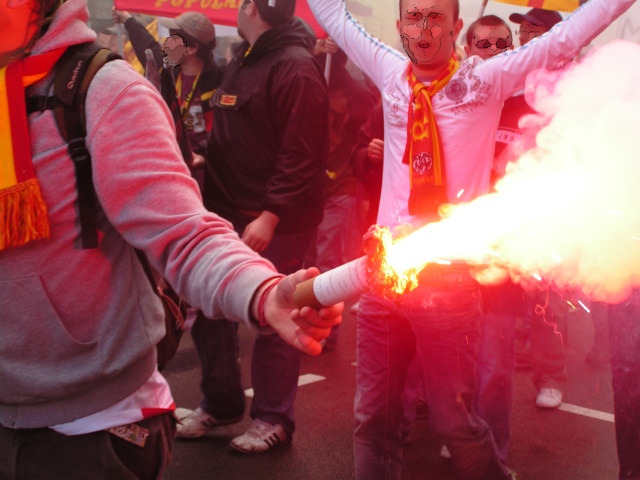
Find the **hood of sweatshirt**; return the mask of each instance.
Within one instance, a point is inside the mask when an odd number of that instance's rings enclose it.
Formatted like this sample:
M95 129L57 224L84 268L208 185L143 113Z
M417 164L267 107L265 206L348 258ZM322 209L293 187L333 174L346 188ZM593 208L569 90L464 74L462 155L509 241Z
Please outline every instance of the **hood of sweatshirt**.
M48 52L55 49L88 42L92 42L96 40L96 33L88 27L87 23L89 18L89 14L87 6L87 0L68 0L60 6L55 15L54 19L42 37L37 40L32 48L31 55L36 55Z

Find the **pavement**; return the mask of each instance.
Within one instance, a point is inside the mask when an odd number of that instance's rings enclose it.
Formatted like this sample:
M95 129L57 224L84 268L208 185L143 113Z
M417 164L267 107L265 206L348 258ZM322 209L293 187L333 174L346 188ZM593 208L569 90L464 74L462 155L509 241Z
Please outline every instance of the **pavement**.
M234 436L242 434L251 423L248 414L251 399L247 396L247 413L243 421L235 425L220 427L200 439L174 442L173 461L163 478L174 480L233 480L237 479L336 480L354 480L352 436L353 426L353 401L355 390L355 356L356 320L346 308L336 350L315 357L303 356L300 385L296 402L296 416L297 428L291 445L258 455L244 455L233 450L228 443ZM518 475L520 480L617 480L618 468L616 453L610 368L606 366L594 368L588 365L585 356L594 338L591 320L584 310L580 310L570 316L567 344L569 350L568 365L569 381L564 391L564 402L560 409L544 411L535 406L536 391L531 382L529 370L517 370L515 374L514 403L508 464ZM410 443L404 449L402 480L456 480L457 476L450 461L440 457L441 441L430 431L427 418L418 418L414 424ZM163 372L170 383L177 406L195 408L199 402L200 365L189 334L184 337L177 355ZM243 384L250 396L250 355L255 333L242 325L240 331L240 344Z

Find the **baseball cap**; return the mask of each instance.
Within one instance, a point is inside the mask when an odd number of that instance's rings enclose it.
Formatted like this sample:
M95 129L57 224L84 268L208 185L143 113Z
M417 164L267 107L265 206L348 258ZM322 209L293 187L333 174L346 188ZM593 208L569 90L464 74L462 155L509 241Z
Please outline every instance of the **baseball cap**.
M556 24L563 20L561 15L556 10L548 10L537 8L533 8L525 14L514 13L509 16L509 20L515 23L520 24L526 21L537 26L541 26L550 29Z
M159 19L159 23L170 30L176 30L184 32L188 36L199 43L205 45L213 45L216 36L214 25L205 15L199 12L185 12L172 19L163 18Z

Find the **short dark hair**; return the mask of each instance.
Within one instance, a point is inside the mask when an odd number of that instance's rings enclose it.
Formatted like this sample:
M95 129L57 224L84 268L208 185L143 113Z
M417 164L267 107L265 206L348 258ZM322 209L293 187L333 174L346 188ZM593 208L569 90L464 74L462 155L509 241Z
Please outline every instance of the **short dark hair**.
M287 24L291 22L293 18L296 6L296 0L275 0L275 6L271 7L268 4L269 0L253 0L263 21L272 27Z
M460 5L459 0L450 0L453 1L454 7L454 22L455 22L459 19ZM400 17L398 18L402 19L403 14L402 7L403 0L399 0L399 11Z
M472 45L473 38L475 31L478 27L483 26L495 27L504 26L509 32L511 35L511 29L507 23L502 19L495 15L485 15L487 16L480 17L469 26L466 33L466 37L467 45L470 46Z

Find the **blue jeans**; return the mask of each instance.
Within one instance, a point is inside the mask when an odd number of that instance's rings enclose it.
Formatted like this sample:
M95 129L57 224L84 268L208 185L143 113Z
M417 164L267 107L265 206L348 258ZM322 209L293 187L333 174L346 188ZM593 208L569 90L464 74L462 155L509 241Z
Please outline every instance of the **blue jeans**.
M507 460L511 413L513 398L513 380L515 365L515 331L516 317L525 313L524 293L522 289L511 282L499 285L481 287L483 303L483 313L480 323L480 329L477 368L477 376L478 382L476 402L476 412L489 425L502 460Z
M191 332L198 351L202 367L202 378L201 387L204 396L200 408L220 420L231 419L240 415L244 410L244 394L242 389L237 349L237 327L225 320L210 320L198 315ZM297 391L300 363L300 352L285 342L276 334L258 334L253 347L251 373L254 396L250 411L251 416L272 424L280 423L290 435L295 429L294 403ZM279 272L286 274L293 273L302 267L305 253L309 244L312 231L298 233L276 233L262 256L270 260ZM234 225L237 232L242 233L244 225Z
M402 452L403 394L409 368L415 354L421 360L431 427L449 448L454 465L463 480L497 480L510 478L508 470L500 459L489 426L475 413L476 384L476 360L480 311L480 300L477 285L465 269L435 267L421 276L419 287L395 303L370 294L362 295L358 320L357 357L354 447L357 478L361 480L400 479Z
M484 312L481 320L477 370L478 385L476 401L476 410L478 414L490 427L501 459L505 462L508 452L511 413L513 400L513 391L515 360L515 351L514 338L516 317L511 314Z
M611 358L617 450L620 468L619 480L640 480L640 301L640 290L635 290L628 300L618 305L610 305L609 310L609 322L611 346Z

